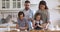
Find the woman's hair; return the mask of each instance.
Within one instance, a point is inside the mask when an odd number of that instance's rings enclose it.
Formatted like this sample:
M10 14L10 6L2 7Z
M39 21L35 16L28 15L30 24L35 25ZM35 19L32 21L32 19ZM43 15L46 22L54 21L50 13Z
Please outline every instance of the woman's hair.
M40 20L42 20L42 15L41 13L36 13L34 16L34 20L36 20L36 17L39 16L41 17Z
M40 1L38 9L39 8L40 10L40 5L45 5L45 9L48 9L47 5L45 1Z
M18 17L20 17L20 15L24 14L22 15L25 16L24 13L24 12L20 11L18 14Z

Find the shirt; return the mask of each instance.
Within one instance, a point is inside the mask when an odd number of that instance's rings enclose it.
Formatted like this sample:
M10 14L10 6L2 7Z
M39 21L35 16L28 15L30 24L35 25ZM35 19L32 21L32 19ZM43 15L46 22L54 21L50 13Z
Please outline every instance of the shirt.
M24 27L27 26L25 25L29 23L28 22L25 18L22 20L21 21L18 17L17 21L19 22L17 22L20 28L21 27Z
M23 11L25 15L25 18L28 19L33 19L33 10L30 9L26 11L25 8ZM29 26L28 30L29 30L33 29L32 22L31 20L28 20L28 28Z
M42 20L44 21L45 24L49 19L49 15L48 10L44 10L44 11L39 10L35 13L41 13L42 16Z
M26 11L25 8L23 11L25 15L25 18L29 19L27 18L32 18L33 16L33 11L30 9Z
M35 26L37 26L33 29L39 30L43 29L37 25L39 25L43 24L43 21L39 20L41 21L36 21L35 19Z
M27 12L26 10L24 11L25 17L25 18L29 18L30 12L29 14L29 9Z
M43 25L43 21L42 20L38 21L35 20L35 22L34 20L35 24L41 25L42 23Z

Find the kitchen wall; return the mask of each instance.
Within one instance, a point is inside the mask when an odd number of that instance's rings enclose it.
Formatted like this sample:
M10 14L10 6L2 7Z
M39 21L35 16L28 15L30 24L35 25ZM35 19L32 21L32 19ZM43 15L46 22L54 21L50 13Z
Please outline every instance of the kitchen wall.
M53 25L55 25L59 24L60 26L60 9L58 8L56 9L57 6L60 5L60 2L57 0L45 0L47 3L47 5L49 9L50 16L50 20ZM38 9L38 5L39 1L37 4L32 1L31 5L31 9L35 10L34 11L35 13ZM37 1L38 1L39 0L37 0Z
M56 3L60 3L56 0L45 0L47 3L48 8L49 7L50 19L51 23L55 25L58 24L60 25L60 9L55 9L55 8L58 4ZM17 10L13 11L15 10L11 10L7 11L9 10L5 11L6 13L1 14L1 11L4 12L2 9L0 12L1 17L0 15L0 18L3 17L5 18L3 14L7 14L5 15L6 17L8 13L9 13L13 15L19 13L17 12L21 10ZM39 1L36 5L36 3L31 3L31 8L34 12L35 13L38 9L38 5ZM22 0L22 10L24 7L24 1L26 0ZM37 1L38 1L39 0L37 0ZM11 12L12 12L13 13L11 13ZM13 18L12 17L12 19L13 19Z

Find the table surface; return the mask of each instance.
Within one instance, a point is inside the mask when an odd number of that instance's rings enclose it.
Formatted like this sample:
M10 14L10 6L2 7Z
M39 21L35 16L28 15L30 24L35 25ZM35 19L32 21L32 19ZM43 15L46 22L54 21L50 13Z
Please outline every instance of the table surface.
M29 32L60 32L60 31L55 31L43 30L32 30ZM12 30L10 31L4 31L7 32L17 32L17 30Z
M5 32L7 32L8 28L7 29L7 24L0 24L0 28L1 26L0 31L1 32L7 31ZM38 31L41 32L39 31L46 32L60 32L60 29L59 31L55 30L54 31L48 30L43 30L45 31L41 30L32 30L29 32L34 32ZM13 28L10 28L11 31L8 32L16 32L18 31L14 30L14 28L16 25L17 24L11 24L8 26L13 27ZM4 28L3 29L3 27L4 27Z
M55 31L47 30L32 30L29 32L60 32L60 30L53 30ZM0 32L17 32L18 31L13 29L15 28L11 28L10 31L8 31L8 28L0 28Z

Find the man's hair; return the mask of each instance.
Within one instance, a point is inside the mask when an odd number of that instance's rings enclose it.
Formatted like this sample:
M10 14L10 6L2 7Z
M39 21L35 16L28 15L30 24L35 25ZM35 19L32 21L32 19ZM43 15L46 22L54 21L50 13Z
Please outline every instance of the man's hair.
M22 15L25 16L24 13L24 12L20 11L18 14L18 17L20 17L20 15L24 14Z
M25 1L25 3L30 3L30 1Z

